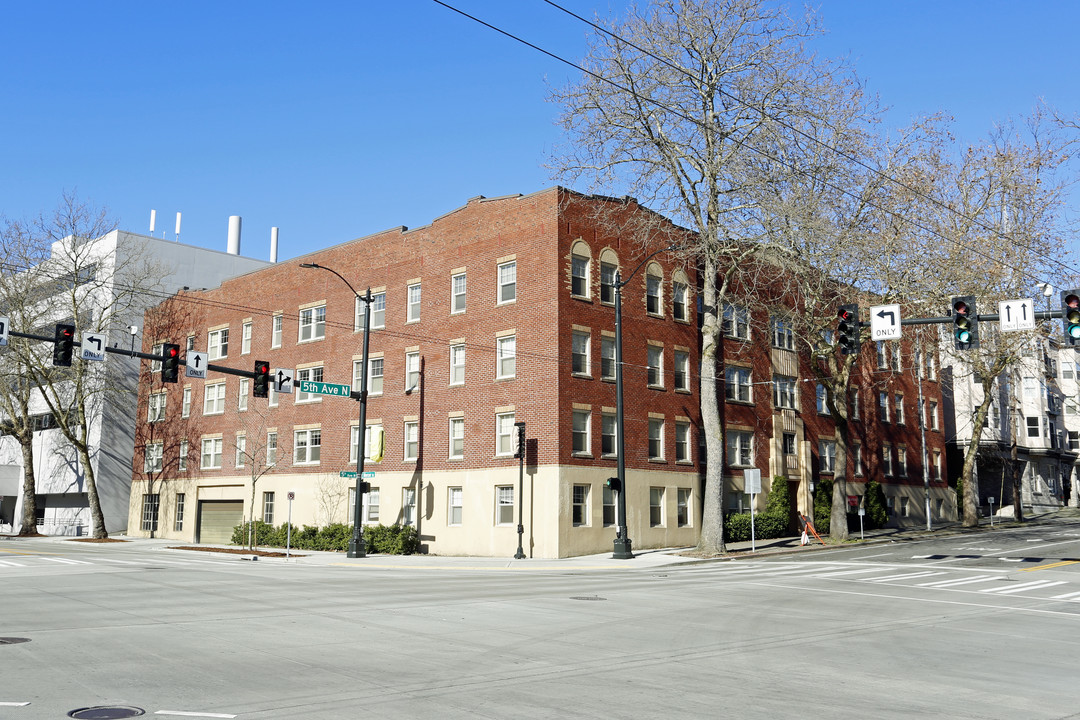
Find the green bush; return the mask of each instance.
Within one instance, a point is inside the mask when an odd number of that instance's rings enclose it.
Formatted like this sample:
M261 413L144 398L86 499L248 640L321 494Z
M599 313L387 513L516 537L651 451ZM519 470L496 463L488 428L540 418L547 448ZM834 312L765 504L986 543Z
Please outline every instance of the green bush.
M364 535L367 552L372 553L395 554L415 554L419 549L420 541L415 526L381 525L369 526L364 528Z
M257 520L255 526L258 531L258 546L286 548L287 540L291 540L291 547L295 549L325 551L345 551L352 536L352 526L340 523L332 524L322 528L305 525L302 529L292 525L290 538L287 523L276 528ZM415 554L420 548L420 538L414 526L365 526L363 533L367 552L389 554ZM246 546L248 541L248 522L233 527L232 544Z
M775 477L767 499L766 508L762 513L755 514L753 521L754 538L762 540L783 537L788 534L790 511L790 498L788 482L784 477ZM743 542L751 540L751 513L730 513L724 517L724 536L726 542Z
M866 514L864 519L866 523L866 529L877 529L885 527L889 519L886 497L880 484L875 480L867 482L865 504Z
M830 532L831 522L833 479L829 477L821 477L817 480L814 496L814 512L813 523L818 535L823 536Z

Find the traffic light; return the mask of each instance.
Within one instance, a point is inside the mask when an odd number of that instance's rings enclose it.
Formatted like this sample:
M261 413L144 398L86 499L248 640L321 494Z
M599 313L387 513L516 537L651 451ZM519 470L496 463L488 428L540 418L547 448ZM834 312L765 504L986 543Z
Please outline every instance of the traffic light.
M269 396L270 374L269 365L267 361L255 361L254 370L253 396L257 398L265 398Z
M606 487L607 487L614 492L618 492L621 491L621 482L618 477L609 477L606 481Z
M843 355L858 355L861 345L860 330L857 304L848 304L838 307L837 343Z
M1080 346L1080 289L1061 291L1062 318L1064 326L1064 333L1065 343L1071 346Z
M178 382L180 359L180 349L178 344L163 344L163 356L161 368L161 379L163 383L174 383Z
M974 349L978 347L978 326L976 305L974 296L961 296L952 298L953 331L956 350L963 350Z
M55 334L53 354L53 365L67 367L71 366L72 360L75 326L67 324L57 324L55 327Z

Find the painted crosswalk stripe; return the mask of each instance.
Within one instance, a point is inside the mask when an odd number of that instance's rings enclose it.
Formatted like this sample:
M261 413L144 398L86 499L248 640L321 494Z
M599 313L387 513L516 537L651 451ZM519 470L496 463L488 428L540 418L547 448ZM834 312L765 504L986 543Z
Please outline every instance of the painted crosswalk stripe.
M959 579L940 580L927 583L922 583L917 586L921 587L929 587L940 588L953 587L989 581L1000 580L1002 576L996 575L984 575L967 578Z
M88 565L92 563L86 561L76 560L64 558L48 557L43 556L39 558L42 560L66 564L78 565L79 564Z
M121 564L130 565L145 564L142 562L136 561L124 560L112 558L97 558L101 562L116 563Z
M1064 600L1069 599L1076 598L1080 597L1080 592L1072 592L1074 593L1069 593L1053 597L1052 599L1057 599Z
M877 578L868 578L867 582L883 582L897 580L913 579L923 577L927 577L944 574L944 571L925 571L923 572L911 573L888 576Z
M1015 585L1015 584L993 588L987 588L979 591L985 593L1009 594L1031 590L1040 589L1051 587L1066 583L1066 581L1034 581Z
M0 566L13 567L25 567L25 565L9 560L0 560Z
M857 574L861 574L871 572L879 572L882 568L859 568L861 569L845 570L834 572L828 572L813 576L815 577L820 578L831 578Z

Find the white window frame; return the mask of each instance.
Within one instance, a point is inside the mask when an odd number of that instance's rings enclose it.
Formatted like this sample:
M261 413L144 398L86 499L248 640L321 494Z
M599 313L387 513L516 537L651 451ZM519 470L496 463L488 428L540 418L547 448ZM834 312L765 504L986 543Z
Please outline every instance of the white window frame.
M216 382L208 383L204 386L204 399L203 416L223 414L225 409L226 387L226 381L220 381Z
M664 447L665 420L658 418L650 418L648 422L648 459L651 461L665 461Z
M835 440L820 439L819 442L819 472L823 474L830 474L835 473L836 459L836 444Z
M573 527L587 527L591 525L590 519L590 506L591 486L587 484L573 484L571 490L571 518Z
M454 343L449 346L449 386L459 386L465 384L466 348L464 343Z
M250 378L239 378L238 401L237 408L238 412L244 412L248 410L248 400L250 389Z
M296 373L295 395L294 404L300 404L315 403L322 402L322 395L318 393L311 393L300 391L301 381L318 382L324 382L324 366L319 365L305 368L298 369Z
M418 322L421 316L422 302L422 283L414 283L407 286L406 311L407 309L406 323Z
M153 423L165 421L166 413L167 393L164 391L160 392L152 393L148 396L148 412L147 423Z
M268 466L274 466L277 462L278 438L278 431L267 431L266 452L266 462Z
M775 408L792 409L798 409L797 378L778 374L773 376L773 400Z
M463 487L449 487L447 490L447 522L448 526L461 526L463 519Z
M222 468L223 438L218 438L203 438L201 444L200 469L205 470Z
M772 347L787 350L794 350L794 335L791 321L785 317L773 316L770 320L772 340Z
M241 355L250 354L251 350L253 325L250 321L242 324L242 332Z
M615 276L618 271L618 265L604 262L602 259L600 262L600 303L607 305L614 305L615 299Z
M371 325L370 329L374 330L383 329L385 325L386 297L385 291L372 294L371 311L370 317Z
M146 444L144 454L144 472L150 473L153 472L160 472L163 468L163 453L164 447L163 440Z
M609 458L613 458L617 457L617 416L612 413L602 413L601 418L601 457Z
M572 418L571 427L572 441L571 448L573 456L587 456L591 457L591 411L579 409L572 411Z
M495 488L495 499L496 503L495 512L495 526L510 526L515 524L515 516L514 489L513 485L497 485Z
M321 427L299 430L294 430L293 453L293 466L310 466L319 465L321 461Z
M722 333L724 336L743 340L750 340L750 313L747 308L727 303L725 303L722 310Z
M282 347L283 337L283 315L277 314L272 317L272 326L271 349L276 349Z
M574 375L586 377L591 377L591 333L583 331L572 331L571 358L571 370Z
M241 433L236 436L235 445L235 452L234 467L241 468L245 466L246 462L246 434Z
M325 304L318 306L306 308L299 311L298 334L298 343L307 343L321 340L325 338L326 308Z
M185 472L187 469L188 456L190 451L189 446L189 441L186 439L182 439L179 444L178 457L178 466L177 468L179 472Z
M690 352L679 350L673 350L673 369L674 389L677 391L688 392L691 390L690 383Z
M748 368L728 365L725 369L725 397L727 401L748 403L752 402L753 395L752 390L752 371Z
M507 413L497 413L495 417L495 428L496 434L495 453L496 457L510 457L514 454L515 434L515 413L509 412Z
M465 272L451 274L451 292L450 315L466 313L467 303L467 277Z
M497 350L496 355L496 379L510 379L516 377L516 335L503 336L496 339Z
M589 279L591 262L591 258L587 256L576 254L571 254L571 295L576 298L583 299L590 299L590 284Z
M678 463L692 463L691 449L692 445L691 442L690 423L686 421L675 421L675 461Z
M663 283L663 276L650 272L646 272L646 313L651 316L656 317L663 317L663 295L662 291Z
M672 310L673 318L677 321L689 322L689 289L687 284L677 281L673 281L672 286Z
M449 418L448 427L448 458L454 460L460 460L464 459L465 434L465 419L462 417Z
M727 430L725 433L726 443L727 465L731 467L742 468L754 467L755 460L754 451L754 435L751 431L737 430Z
M417 460L419 455L419 421L413 420L403 422L403 461L413 462Z
M501 305L516 302L516 260L505 262L497 265L497 305Z
M212 361L222 359L228 357L228 344L229 328L223 328L208 332L208 361Z
M614 338L601 335L601 350L600 372L602 380L614 381L616 378L616 351Z
M648 387L661 389L664 388L664 375L663 371L664 347L653 345L647 345L647 381Z
M181 417L186 418L190 417L192 396L192 388L188 386L183 388L182 395Z
M405 353L405 391L408 393L418 389L420 382L420 354L417 350Z

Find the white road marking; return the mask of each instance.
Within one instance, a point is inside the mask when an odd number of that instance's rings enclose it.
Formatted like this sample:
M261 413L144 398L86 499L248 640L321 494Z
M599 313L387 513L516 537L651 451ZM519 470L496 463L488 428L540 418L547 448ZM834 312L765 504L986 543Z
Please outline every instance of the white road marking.
M850 570L846 570L835 572L829 572L813 576L819 578L830 578L872 572L880 571L881 568L875 567L870 568L866 568Z
M970 578L960 579L940 580L927 583L922 583L917 586L921 587L925 587L944 588L990 581L995 580L999 580L1002 576L994 575L983 575Z
M189 717L216 718L233 718L238 717L234 714L214 713L206 713L186 711L160 710L155 712L155 714L160 715L182 716Z
M65 558L49 557L41 556L39 559L46 561L55 562L65 564L79 565L77 564L87 565L92 564L86 561L74 560Z
M1052 597L1051 599L1055 599L1062 600L1080 597L1080 592L1073 592L1075 593L1070 593Z
M30 705L30 702L8 702L0 701L0 706L21 707Z
M909 573L888 576L877 578L868 578L867 582L883 582L933 576L943 574L945 573L942 571L923 571L925 572Z
M0 566L17 567L25 567L25 565L9 560L0 560Z
M987 588L979 591L985 593L1010 594L1029 590L1040 589L1055 586L1066 583L1066 581L1033 581L1017 585L1000 586L992 588Z

